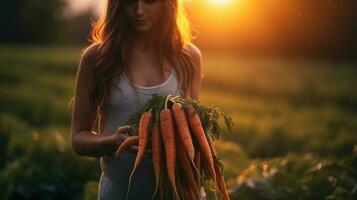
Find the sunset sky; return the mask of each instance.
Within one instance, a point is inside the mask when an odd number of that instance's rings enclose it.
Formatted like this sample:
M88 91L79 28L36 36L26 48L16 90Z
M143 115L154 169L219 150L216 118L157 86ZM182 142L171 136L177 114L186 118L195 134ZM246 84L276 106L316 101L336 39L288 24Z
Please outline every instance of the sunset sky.
M88 9L92 9L97 12L100 12L104 7L105 1L101 0L100 1L96 0L77 0L75 1L67 0L70 7L70 11L71 15L75 14L75 13L84 11ZM207 5L212 7L213 6L219 8L230 6L232 6L233 2L234 2L238 0L196 0L196 1ZM189 4L193 2L193 0L183 0L184 4Z
M338 44L349 44L348 38L354 37L350 29L355 14L351 1L343 0L336 1L318 0L314 1L304 0L279 0L275 1L267 0L254 1L248 0L184 0L184 4L191 24L195 30L198 30L199 36L196 42L216 48L221 45L223 48L232 47L242 49L258 49L265 52L271 49L285 49L286 46L301 50L312 49L316 47L328 49L333 47L340 48ZM68 14L72 15L90 9L97 13L104 9L105 0L82 0L68 1L70 6Z

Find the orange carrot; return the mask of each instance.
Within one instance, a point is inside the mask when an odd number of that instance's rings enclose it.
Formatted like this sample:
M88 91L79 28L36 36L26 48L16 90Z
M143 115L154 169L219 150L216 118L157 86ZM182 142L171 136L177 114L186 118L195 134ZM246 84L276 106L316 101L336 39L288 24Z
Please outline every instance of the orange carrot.
M219 189L223 196L225 200L229 200L230 199L227 189L225 182L224 177L220 172L218 168L216 167L217 180L217 184Z
M178 195L176 185L175 175L176 159L175 138L174 124L172 114L170 110L171 109L165 108L160 112L160 128L162 136L162 139L165 147L166 161L167 171L169 180L173 187L176 196L178 197Z
M195 176L196 180L198 189L201 190L201 180L200 169L201 165L200 152L198 151L196 151L195 155L194 162L197 168L198 169L196 173L196 178Z
M199 191L197 187L197 184L195 179L194 174L192 170L191 164L188 157L187 156L184 145L183 144L181 140L180 142L180 138L177 138L177 155L180 166L182 168L185 178L186 181L194 193L195 195L199 195Z
M214 164L216 175L217 182L218 188L222 194L225 200L229 200L230 198L228 194L227 188L225 182L224 177L219 168L217 158L217 153L214 147L214 144L210 137L207 137L207 140L209 144L211 151L215 161Z
M139 126L139 143L137 156L135 162L134 169L136 169L136 168L140 162L144 154L144 152L146 148L148 139L148 129L150 121L152 117L152 116L151 112L144 112L141 117L141 118Z
M189 187L187 187L188 192L189 196L189 199L195 200L196 199L199 200L200 198L200 196L198 196L195 198L195 194L194 193L196 192L193 192L193 189ZM200 195L200 193L197 194Z
M179 164L177 164L176 167L175 174L176 172L175 176L177 177L176 180L176 186L179 196L176 196L178 197L173 199L184 199L184 190L183 190L185 185L185 181L182 175L183 174L182 170L179 166Z
M217 153L214 147L214 143L210 137L207 137L207 141L209 145L212 155L213 158L217 158Z
M182 185L182 187L180 191L180 195L181 194L183 199L186 200L188 200L190 195L188 194L187 187L184 186L186 185Z
M128 199L128 197L130 189L130 184L132 176L134 172L138 166L143 156L147 145L148 137L148 129L152 116L151 112L148 111L143 113L140 119L139 126L139 141L138 150L135 162L134 167L129 178L129 184L126 199Z
M182 187L182 193L181 191L183 198L183 199L188 200L195 200L194 196L192 192L191 188L186 185L183 184Z
M131 136L133 137L129 137L123 142L122 143L118 148L116 152L116 157L120 156L118 155L120 154L124 151L129 147L132 145L136 144L136 142L137 144L139 140L139 136Z
M213 159L211 151L204 132L200 119L196 111L194 110L193 106L189 105L186 110L187 114L187 118L189 123L189 125L193 132L197 140L200 147L200 151L201 151L205 160L208 164L208 169L210 174L214 181L215 183L216 181L216 176L214 168Z
M155 175L156 183L155 190L153 195L151 199L154 198L158 188L160 180L161 164L161 140L159 127L157 123L154 123L153 127L152 128L151 138L152 154L153 166Z
M172 112L174 116L175 122L176 123L180 138L185 147L185 149L188 155L191 162L193 162L195 150L193 145L191 136L190 134L188 125L185 113L180 103L174 103L172 107Z

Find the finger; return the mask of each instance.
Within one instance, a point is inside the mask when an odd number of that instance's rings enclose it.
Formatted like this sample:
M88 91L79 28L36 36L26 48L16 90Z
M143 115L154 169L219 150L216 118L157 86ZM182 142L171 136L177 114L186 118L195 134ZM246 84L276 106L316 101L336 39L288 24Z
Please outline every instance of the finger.
M151 149L147 149L145 152L145 153L150 154L152 153L152 150Z
M121 137L125 140L129 138L130 136L126 134L122 133L118 133L120 136Z
M130 130L131 126L132 125L121 125L123 126L119 126L117 129L118 132L128 130Z
M137 152L138 150L138 146L136 145L132 145L132 147L131 145L129 149L133 152Z
M117 128L117 132L121 132L120 133L124 132L128 132L130 130L131 126L129 125L123 125L125 126L120 126Z

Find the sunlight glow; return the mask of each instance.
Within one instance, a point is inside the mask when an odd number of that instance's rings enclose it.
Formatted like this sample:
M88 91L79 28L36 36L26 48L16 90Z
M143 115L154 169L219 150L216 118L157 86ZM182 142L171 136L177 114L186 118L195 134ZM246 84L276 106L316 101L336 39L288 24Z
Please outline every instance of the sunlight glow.
M209 1L210 4L216 6L228 6L232 4L233 2L233 0L206 0Z

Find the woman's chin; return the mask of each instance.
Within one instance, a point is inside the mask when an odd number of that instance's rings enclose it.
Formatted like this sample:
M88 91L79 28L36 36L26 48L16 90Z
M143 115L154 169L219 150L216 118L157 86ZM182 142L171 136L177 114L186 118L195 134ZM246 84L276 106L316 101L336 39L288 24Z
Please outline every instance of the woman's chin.
M133 29L138 32L146 32L150 31L152 27L148 24L142 24L144 25L139 25L133 26Z
M140 32L149 32L150 30L150 28L148 27L135 27L135 31Z

